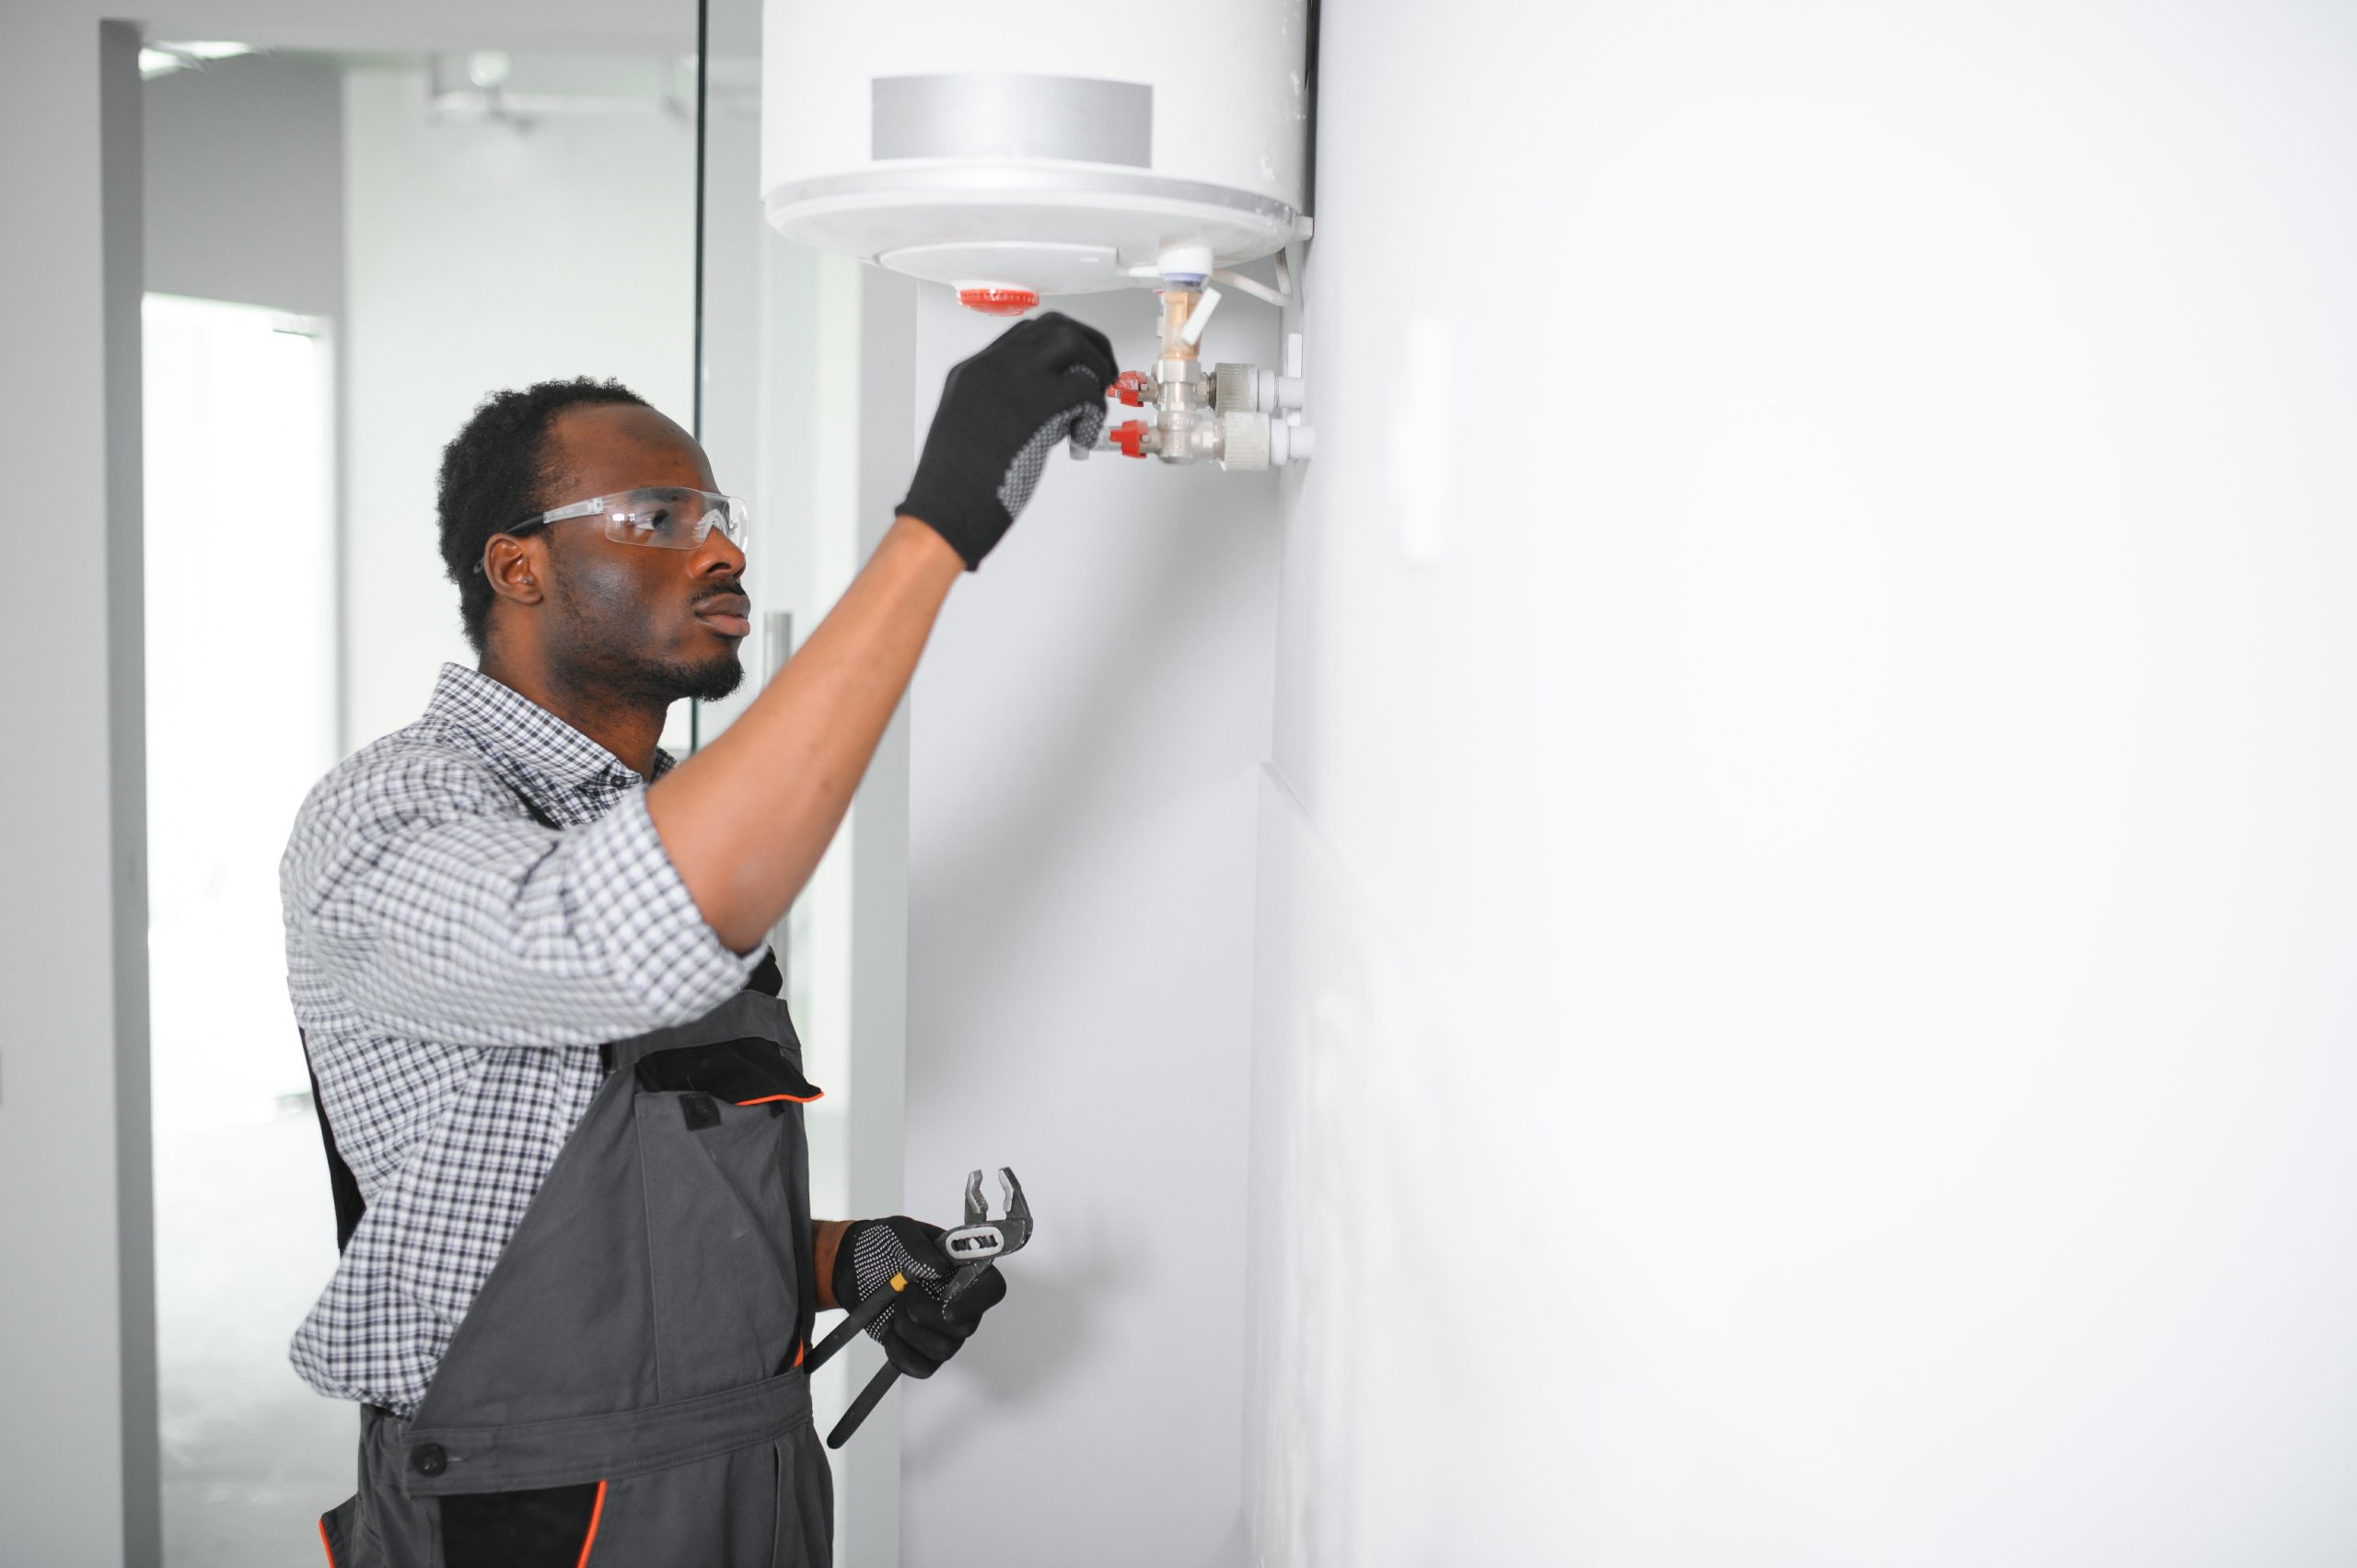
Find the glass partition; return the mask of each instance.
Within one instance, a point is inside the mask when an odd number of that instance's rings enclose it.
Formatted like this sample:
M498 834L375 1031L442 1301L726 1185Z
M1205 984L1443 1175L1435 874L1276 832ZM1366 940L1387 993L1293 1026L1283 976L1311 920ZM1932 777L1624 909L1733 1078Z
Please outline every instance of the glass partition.
M700 705L694 733L704 741L724 730L843 591L864 559L858 459L864 280L859 263L786 243L764 220L759 188L762 20L761 0L709 0L703 75L701 437L723 487L749 497L755 518L745 575L757 629L746 658L751 677L732 699ZM897 866L856 865L859 815L880 809L872 775L849 820L773 938L787 976L787 1000L805 1049L807 1073L828 1095L807 1109L814 1214L848 1218L898 1202L898 1146L881 1149L863 1098L899 1098L897 1040L853 1026L855 899L896 893L873 884L898 877ZM887 1411L836 1456L837 1562L850 1568L898 1563L898 1424ZM813 1394L824 1432L881 1359L865 1340L816 1374ZM862 1126L861 1163L871 1171L889 1167L889 1179L854 1179L853 1127Z

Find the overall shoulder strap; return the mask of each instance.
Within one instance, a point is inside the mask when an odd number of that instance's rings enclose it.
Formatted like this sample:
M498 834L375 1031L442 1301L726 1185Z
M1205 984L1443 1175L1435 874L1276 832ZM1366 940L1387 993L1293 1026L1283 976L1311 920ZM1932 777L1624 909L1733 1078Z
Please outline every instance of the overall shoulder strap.
M347 1163L342 1158L308 1055L307 1035L298 1028L298 1039L304 1051L312 1100L324 1150L335 1215L338 1252L345 1249L366 1213L366 1202ZM517 798L535 820L552 830L559 826L533 802L518 791Z
M353 1172L341 1156L319 1090L319 1081L308 1058L307 1036L298 1028L298 1040L302 1042L314 1109L322 1141L335 1214L338 1249L343 1251L365 1214L366 1204ZM556 830L560 826L528 796L517 791L517 798L530 816L542 826ZM771 986L771 993L775 995L777 987Z
M340 1155L319 1091L317 1076L308 1061L307 1037L298 1029L298 1040L302 1041L315 1112L322 1139L335 1214L339 1253L347 1247L367 1207L354 1175Z

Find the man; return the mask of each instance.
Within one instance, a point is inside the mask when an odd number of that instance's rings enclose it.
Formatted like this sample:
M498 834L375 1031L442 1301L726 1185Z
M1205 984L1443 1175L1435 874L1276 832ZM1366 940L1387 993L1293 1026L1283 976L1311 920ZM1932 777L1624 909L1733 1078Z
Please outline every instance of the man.
M442 552L480 668L446 666L424 717L340 763L302 807L282 867L291 994L313 1071L339 1199L340 1263L291 1348L307 1381L363 1406L359 1492L319 1524L338 1568L825 1564L832 1504L801 1365L815 1313L909 1285L871 1330L904 1373L929 1376L1004 1290L993 1278L945 1312L938 1230L902 1216L849 1223L809 1219L800 1104L814 1097L763 942L835 832L950 587L1012 525L1059 440L1095 436L1116 366L1102 335L1053 313L1021 324L951 372L906 501L871 560L803 648L721 737L676 766L656 746L670 703L733 691L749 620L742 517L688 435L616 383L555 382L490 397L445 452L439 500Z

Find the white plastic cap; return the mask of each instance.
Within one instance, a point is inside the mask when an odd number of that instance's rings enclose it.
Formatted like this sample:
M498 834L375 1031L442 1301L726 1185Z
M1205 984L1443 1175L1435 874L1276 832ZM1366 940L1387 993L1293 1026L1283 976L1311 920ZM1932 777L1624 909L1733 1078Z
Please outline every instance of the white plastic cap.
M1214 268L1213 252L1209 245L1187 245L1167 248L1157 256L1156 270L1167 279L1187 279L1198 282L1208 277Z

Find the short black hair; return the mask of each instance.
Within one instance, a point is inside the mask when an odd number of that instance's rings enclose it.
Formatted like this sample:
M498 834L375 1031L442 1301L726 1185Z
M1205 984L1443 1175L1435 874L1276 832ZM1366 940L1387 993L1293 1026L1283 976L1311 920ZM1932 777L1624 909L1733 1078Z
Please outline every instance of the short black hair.
M440 549L447 576L459 589L462 627L478 656L484 651L488 617L494 596L487 578L477 570L490 537L548 507L543 490L548 480L547 435L554 415L573 406L623 403L645 406L645 401L616 380L583 377L541 381L520 390L502 390L487 395L443 452L437 496Z

